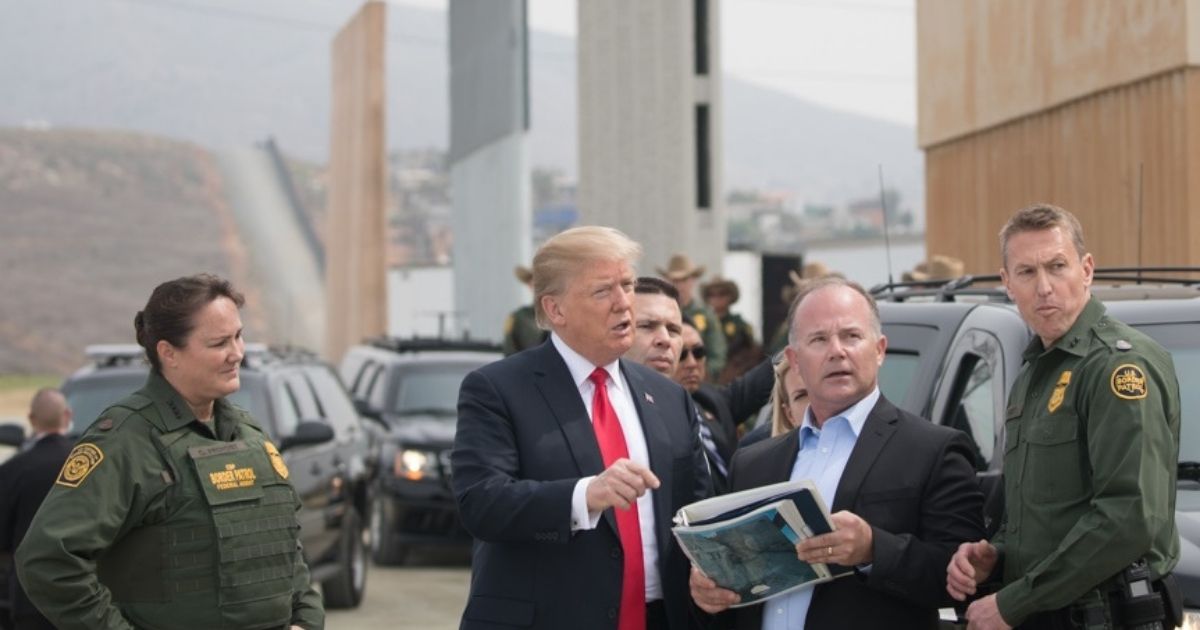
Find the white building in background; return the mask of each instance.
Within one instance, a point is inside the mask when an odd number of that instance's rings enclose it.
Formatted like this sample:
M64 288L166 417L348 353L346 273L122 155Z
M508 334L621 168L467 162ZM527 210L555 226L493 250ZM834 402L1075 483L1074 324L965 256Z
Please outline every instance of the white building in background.
M726 239L726 223L722 198L721 86L718 0L606 0L578 2L579 204L581 224L613 225L643 244L645 251L643 273L664 265L673 252L684 252L712 273L721 272Z

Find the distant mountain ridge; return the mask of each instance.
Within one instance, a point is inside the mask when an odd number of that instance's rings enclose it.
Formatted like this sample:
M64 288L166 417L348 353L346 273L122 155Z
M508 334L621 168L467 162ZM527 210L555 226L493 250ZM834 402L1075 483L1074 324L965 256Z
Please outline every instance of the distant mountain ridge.
M5 85L5 98L0 99L0 126L42 125L129 129L185 140L217 149L254 142L272 134L288 154L324 162L329 144L330 45L334 34L361 4L356 0L299 3L292 0L259 0L253 3L190 0L162 4L141 0L7 0L0 9L0 85ZM923 207L923 163L912 128L825 108L726 76L724 83L725 186L791 190L803 201L838 203L878 193L877 170L882 164L888 185L899 189L908 208ZM392 4L388 6L388 138L391 149L447 146L446 14ZM574 39L531 32L531 163L576 174Z

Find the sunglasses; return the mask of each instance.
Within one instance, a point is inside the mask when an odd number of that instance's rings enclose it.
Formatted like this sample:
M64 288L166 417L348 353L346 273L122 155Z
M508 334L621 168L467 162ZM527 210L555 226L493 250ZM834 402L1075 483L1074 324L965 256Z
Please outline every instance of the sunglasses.
M686 361L691 355L698 361L704 359L707 354L705 347L702 345L694 345L696 346L682 348L680 357L680 361Z

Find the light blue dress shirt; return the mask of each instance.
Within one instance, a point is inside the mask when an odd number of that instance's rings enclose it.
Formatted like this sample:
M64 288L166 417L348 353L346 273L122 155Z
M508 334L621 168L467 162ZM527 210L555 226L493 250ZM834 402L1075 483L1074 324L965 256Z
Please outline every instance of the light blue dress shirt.
M881 395L877 386L869 395L841 413L828 419L820 429L815 427L811 409L807 410L799 431L799 448L789 480L811 479L827 505L832 505L838 484L857 439L869 414ZM805 588L765 602L763 613L763 630L800 630L804 627L814 588Z

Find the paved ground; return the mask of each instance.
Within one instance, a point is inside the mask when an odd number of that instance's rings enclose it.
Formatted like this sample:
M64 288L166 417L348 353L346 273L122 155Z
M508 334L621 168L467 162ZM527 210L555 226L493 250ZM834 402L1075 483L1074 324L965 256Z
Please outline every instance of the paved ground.
M436 630L457 628L466 599L469 580L469 552L445 550L434 552L414 552L413 562L403 567L388 567L372 566L368 575L367 589L362 605L354 611L329 611L326 626L331 630Z

